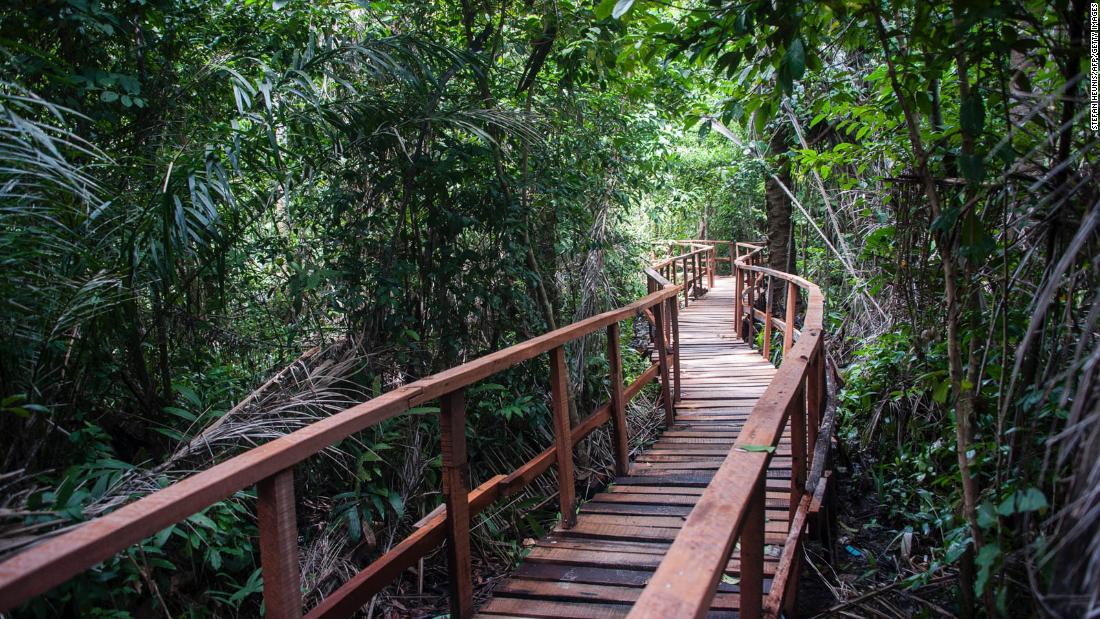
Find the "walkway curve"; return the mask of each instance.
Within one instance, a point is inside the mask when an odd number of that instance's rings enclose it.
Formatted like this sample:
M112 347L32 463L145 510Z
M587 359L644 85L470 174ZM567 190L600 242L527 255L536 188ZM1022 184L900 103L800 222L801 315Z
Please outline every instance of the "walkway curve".
M614 484L581 506L574 528L557 530L537 542L517 572L495 588L493 598L481 608L482 616L600 618L626 617L716 470L731 449L744 423L775 374L777 369L737 337L733 317L735 284L733 277L716 277L714 286L704 297L680 310L679 320L682 385L674 422L655 443L634 456L628 476L616 478ZM770 577L775 573L788 530L790 479L790 444L785 439L769 466L767 486L765 593L770 589ZM740 570L739 552L732 553L707 616L737 617Z

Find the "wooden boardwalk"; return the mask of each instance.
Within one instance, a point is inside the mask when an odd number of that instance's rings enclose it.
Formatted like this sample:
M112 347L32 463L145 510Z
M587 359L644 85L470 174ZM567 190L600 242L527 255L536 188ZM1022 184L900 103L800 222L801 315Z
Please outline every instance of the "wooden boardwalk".
M756 243L667 241L669 255L644 269L649 294L628 304L532 338L393 389L225 460L0 562L0 613L5 613L149 537L239 492L255 486L265 614L270 619L341 619L354 616L406 570L445 543L453 618L475 616L470 521L494 502L516 494L554 466L559 483L558 504L567 524L536 543L518 571L498 586L479 612L487 616L661 619L710 615L774 619L794 608L803 525L824 505L835 410L829 403L823 330L824 296L813 282L762 266L764 248ZM295 469L303 462L359 432L438 401L444 503L420 521L414 530L308 610L302 602ZM554 443L519 467L469 488L465 390L480 381L543 356L549 360ZM600 331L607 334L610 399L571 426L565 346ZM612 427L617 480L576 510L573 453L578 443L605 423ZM659 438L631 460L626 439L626 404L658 376L670 424ZM629 384L624 384L619 346L620 324L644 315L673 341L672 348L660 343L653 363ZM777 370L738 338L754 331L733 318L751 315L767 334L781 337L783 362ZM679 299L714 276L719 244L728 248L735 277L716 278L709 293L677 313ZM774 314L770 295L764 313L755 309L754 291L773 290L772 283L787 287L785 298L805 301L785 304L783 318Z
M515 574L495 587L492 598L480 609L481 616L604 618L625 616L643 590L707 484L730 451L746 419L777 370L737 337L734 325L734 278L718 277L712 291L680 312L681 398L676 407L675 423L652 445L634 457L629 474L581 505L575 527L568 529L559 528L537 542ZM768 593L788 531L791 495L790 437L787 432L780 443L767 471L765 537L764 594ZM735 548L710 609L710 617L736 617L738 605L739 553Z

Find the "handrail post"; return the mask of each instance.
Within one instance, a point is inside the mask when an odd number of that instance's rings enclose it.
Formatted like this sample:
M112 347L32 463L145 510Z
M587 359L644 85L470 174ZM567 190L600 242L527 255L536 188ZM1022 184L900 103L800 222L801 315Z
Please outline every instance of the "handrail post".
M803 387L794 395L792 407L788 421L791 437L791 481L789 522L793 522L795 512L801 500L805 484L807 447L806 443L807 429L806 423L807 417L807 390Z
M714 276L717 266L717 244L711 247L708 253L709 262L708 271L708 279L709 285L712 289L714 286Z
M747 270L746 274L747 284L749 288L748 293L748 309L747 336L746 341L751 349L755 342L755 310L756 272L752 270ZM748 263L752 264L752 258L750 258Z
M678 403L681 399L681 352L678 315L678 301L674 299L670 304L670 315L671 313L670 327L672 334L672 357L674 377L674 392L673 401Z
M788 283L785 303L786 305L784 338L783 349L784 359L786 359L787 354L793 344L795 313L798 298L797 293L798 289L795 283L792 281Z
M296 518L293 468L287 468L257 483L257 507L264 603L267 617L278 619L298 619L302 617L298 537Z
M696 252L693 259L694 265L696 284L696 298L698 298L698 289L703 278L704 271L703 268L703 254Z
M659 365L659 371L661 378L661 394L665 415L666 427L670 427L673 422L674 415L669 382L668 356L664 336L664 329L665 319L663 306L667 301L661 301L653 306L655 320L658 324L657 331L660 335L657 342ZM668 302L675 303L675 299L673 296Z
M743 523L740 536L740 583L739 617L756 618L761 616L763 600L763 580L765 513L765 476L763 472L755 484Z
M765 292L766 297L764 325L764 333L762 351L762 356L766 359L770 360L771 337L773 328L772 324L773 302L772 286L773 280L772 275L766 275L765 282L766 287Z
M472 564L470 548L469 477L465 427L464 389L459 389L442 396L440 409L443 477L443 490L445 499L448 565L450 583L452 616L459 618L471 617L474 613L472 581Z
M619 324L617 322L607 326L607 339L610 386L610 412L614 433L615 461L616 475L625 476L629 474L629 463L628 432L624 396Z
M562 345L550 350L551 368L551 405L555 431L556 455L558 469L559 503L563 528L572 528L576 522L574 477L573 470L573 454L569 413L569 400L568 377L565 358L565 351ZM662 330L658 326L657 333Z
M699 299L698 290L701 285L703 270L702 272L701 256L698 252L698 250L694 250L692 256L692 262L696 285L696 299Z
M735 314L735 332L738 337L744 339L743 318L743 282L744 273L735 262L731 262L731 274L733 275L735 283L735 300L734 304Z
M684 299L685 309L688 305L689 301L688 297L689 297L690 284L688 278L687 257L683 257L681 261L684 275L683 279L684 285Z
M825 371L826 367L824 347L820 346L811 354L810 365L806 381L807 419L807 438L810 449L807 467L813 466L814 451L817 443L821 420L822 404L825 382Z

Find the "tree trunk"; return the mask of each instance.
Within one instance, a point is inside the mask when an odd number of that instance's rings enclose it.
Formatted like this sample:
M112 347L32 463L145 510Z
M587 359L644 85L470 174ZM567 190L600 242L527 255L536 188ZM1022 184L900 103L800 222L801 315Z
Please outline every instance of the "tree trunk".
M768 267L778 271L786 271L789 266L791 251L792 206L790 198L781 186L793 187L790 170L790 161L787 155L787 141L788 133L785 128L779 128L769 141L769 156L775 169L775 177L768 175L765 180L765 194L767 227ZM773 309L778 312L784 309L784 297L786 288L781 280L773 279L771 283L773 304Z

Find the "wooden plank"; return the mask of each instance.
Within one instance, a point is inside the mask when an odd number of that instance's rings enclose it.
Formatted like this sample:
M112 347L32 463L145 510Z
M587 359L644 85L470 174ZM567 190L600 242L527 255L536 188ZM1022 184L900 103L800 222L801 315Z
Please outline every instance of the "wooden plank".
M258 483L257 512L259 528L261 563L264 582L263 593L266 616L281 619L296 619L302 617L298 537L296 518L293 469L288 468Z
M583 583L568 581L549 582L542 580L531 580L516 578L500 584L494 591L494 595L500 596L565 601L587 601L598 600L602 603L626 603L631 604L636 601L642 591L640 587ZM715 597L711 608L723 610L738 610L738 596L728 593L719 593Z
M630 609L629 604L574 603L555 601L533 600L501 597L492 599L481 611L484 615L511 615L534 618L597 619L614 619L626 616Z
M600 584L634 586L644 587L653 571L648 569L637 570L563 565L527 562L520 566L515 574L516 577L532 580L542 580L576 582L595 584Z

